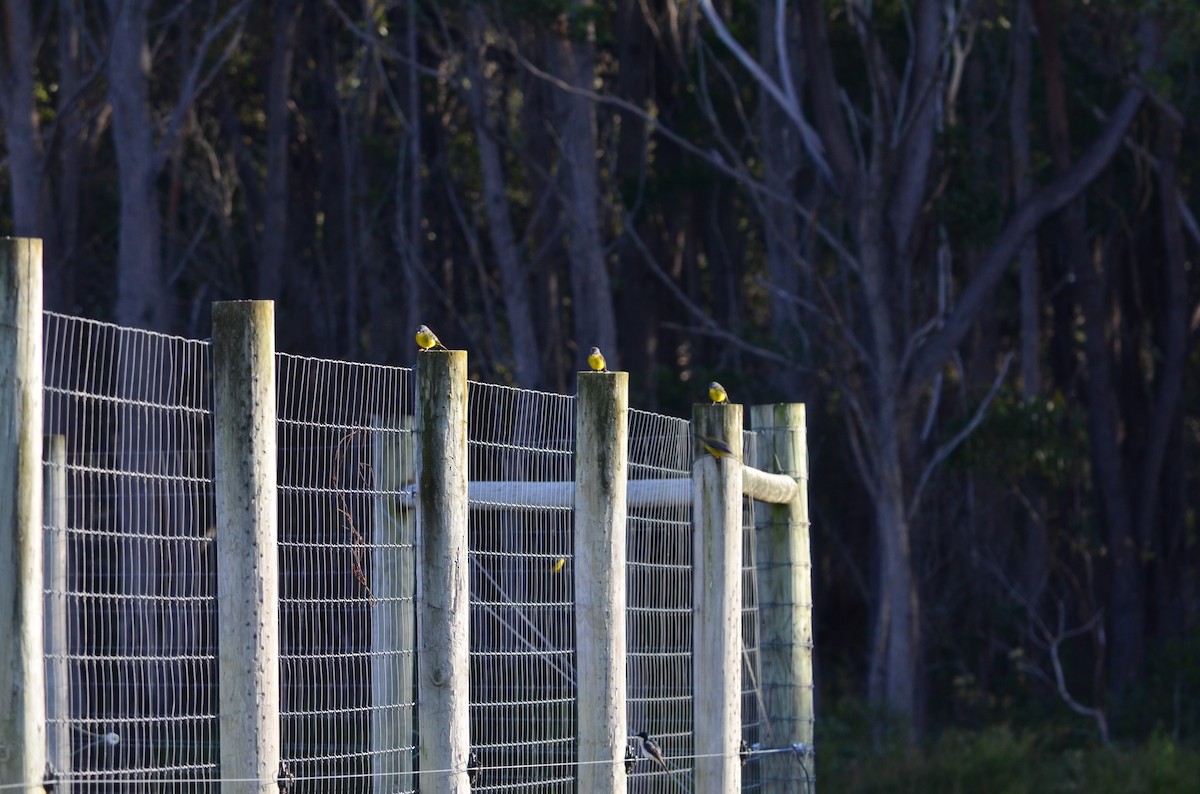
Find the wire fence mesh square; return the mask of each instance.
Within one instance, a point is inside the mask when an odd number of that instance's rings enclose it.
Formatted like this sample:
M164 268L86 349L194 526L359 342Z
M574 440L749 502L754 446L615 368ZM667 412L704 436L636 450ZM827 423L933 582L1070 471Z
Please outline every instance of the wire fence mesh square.
M215 556L211 552L214 522L210 347L202 342L125 328L46 312L43 353L46 504L44 517L46 646L48 739L51 764L75 791L213 791L218 761L217 734Z

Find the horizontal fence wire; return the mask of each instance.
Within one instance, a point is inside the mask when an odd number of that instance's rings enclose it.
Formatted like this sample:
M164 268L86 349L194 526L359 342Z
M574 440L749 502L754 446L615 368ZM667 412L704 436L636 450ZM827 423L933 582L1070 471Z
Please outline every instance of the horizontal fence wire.
M469 515L471 742L482 768L473 791L574 792L577 737L572 499L546 498L544 486L558 486L559 494L574 482L575 397L472 382L468 382L470 508Z
M50 766L76 792L122 791L215 791L218 764L213 462L210 346L206 343L45 312L43 357L46 507L44 512L47 733Z
M295 778L290 792L413 792L417 786L413 773L415 757L415 516L410 501L400 498L415 482L411 370L280 354L276 355L277 386L282 758Z
M628 791L643 794L691 791L693 774L693 551L692 506L688 487L684 501L629 502L627 524L627 712L630 735L644 731L658 742L673 772L671 777L647 759L638 761L628 779ZM629 480L690 480L692 459L691 428L689 421L631 408L629 412Z

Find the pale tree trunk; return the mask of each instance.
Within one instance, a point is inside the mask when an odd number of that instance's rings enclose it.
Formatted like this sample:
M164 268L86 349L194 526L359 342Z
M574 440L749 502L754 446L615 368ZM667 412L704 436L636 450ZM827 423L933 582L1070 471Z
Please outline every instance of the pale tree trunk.
M855 459L874 504L880 579L871 604L870 692L872 701L905 716L918 717L921 622L919 582L913 559L920 538L912 532L923 486L938 461L918 449L917 407L925 403L945 367L983 313L994 289L1031 233L1050 215L1078 196L1107 165L1145 97L1143 89L1131 84L1098 137L1055 180L1016 206L969 275L945 303L914 286L922 246L919 231L930 200L934 142L939 132L948 79L963 57L963 31L958 25L961 6L925 0L911 3L912 45L901 68L896 68L894 52L883 50L870 3L848 2L840 12L857 33L870 91L864 107L845 108L855 94L838 83L828 26L829 5L818 0L799 2L807 102L801 103L785 72L773 74L738 45L709 0L701 0L699 6L721 40L769 97L786 113L809 161L841 199L852 241L835 282L815 276L827 312L812 308L843 344L828 360L847 397L844 404L856 433ZM846 277L862 291L840 289ZM859 360L846 362L844 349Z
M613 297L607 269L599 220L600 195L596 157L597 142L595 104L585 94L593 91L594 67L594 26L588 21L585 35L571 28L573 22L563 17L554 46L557 74L575 90L557 93L561 121L559 129L563 196L570 272L576 344L583 352L595 344L605 352L611 370L619 367L616 326ZM587 9L593 4L587 0L578 0L577 6Z
M485 18L479 6L473 6L468 13L469 37L465 59L471 86L465 93L474 123L483 184L484 200L489 235L500 273L517 383L526 388L541 389L540 347L533 322L530 300L530 286L514 235L503 166L503 159L492 117L492 110L488 105L488 82L483 69Z
M290 119L289 94L294 56L297 13L297 0L276 0L273 9L273 44L265 91L267 131L267 161L263 211L263 232L257 276L257 292L260 299L279 300L282 296L282 275L287 259Z
M0 54L0 111L5 132L14 235L24 237L41 237L46 234L39 218L43 164L42 149L36 115L34 83L34 28L30 0L7 0L5 10L7 18L5 52Z

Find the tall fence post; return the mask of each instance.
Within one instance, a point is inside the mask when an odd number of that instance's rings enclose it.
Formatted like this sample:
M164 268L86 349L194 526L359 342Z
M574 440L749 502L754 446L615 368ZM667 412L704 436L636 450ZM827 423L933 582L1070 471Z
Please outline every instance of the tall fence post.
M54 790L58 794L69 794L71 788L69 780L72 766L69 714L68 640L66 595L67 585L67 544L66 535L68 519L66 480L66 439L61 434L44 437L46 465L44 481L43 522L45 526L43 541L45 597L44 604L44 640L48 761L58 778Z
M0 785L20 784L20 792L41 792L46 763L45 690L43 647L43 534L42 409L42 242L32 238L0 238Z
M740 790L739 740L741 735L742 571L742 406L735 404L693 406L696 458L693 468L694 571L694 647L695 794L731 794ZM701 438L715 439L728 445L731 455L719 458L705 452Z
M375 605L371 612L371 672L372 702L371 721L373 793L378 794L414 790L412 743L414 739L414 682L416 637L415 614L415 511L395 497L397 493L416 480L411 417L403 417L395 425L378 418L373 425L372 468L375 473L377 494L374 500L371 575Z
M429 351L419 354L416 368L418 401L417 446L417 559L418 635L422 641L418 653L419 748L421 791L449 794L471 790L466 770L470 753L469 724L469 632L467 396L465 351Z
M767 723L773 744L802 744L807 753L812 751L815 716L814 708L812 592L808 502L808 466L805 404L753 405L750 425L756 430L759 444L758 457L765 469L795 478L798 486L797 496L788 504L759 506L757 541L759 596L760 600L762 688ZM764 792L815 791L814 756L802 753L798 771L796 755L775 753L762 757ZM804 780L804 787L797 790L794 780Z
M629 733L626 716L626 488L628 461L628 373L580 372L578 378L576 427L574 583L576 608L578 751L577 791L604 794L627 791L623 757Z
M213 353L216 495L219 644L220 770L223 792L277 792L280 767L279 572L277 538L277 466L274 307L272 301L232 301L213 304Z

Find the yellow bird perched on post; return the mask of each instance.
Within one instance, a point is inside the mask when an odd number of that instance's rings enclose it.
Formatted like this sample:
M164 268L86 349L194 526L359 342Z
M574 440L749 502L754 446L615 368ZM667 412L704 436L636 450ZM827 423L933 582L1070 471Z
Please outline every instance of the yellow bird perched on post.
M434 348L445 350L447 349L440 341L434 332L425 325L421 324L416 331L416 342L421 350L427 350Z
M716 458L730 458L737 459L729 445L724 441L720 439L704 436L700 436L701 445L706 453Z
M599 348L594 346L591 349L587 358L587 361L591 369L598 372L607 372L606 361Z
M713 404L717 404L726 403L728 399L727 393L724 387L717 381L712 381L708 387L708 394Z

